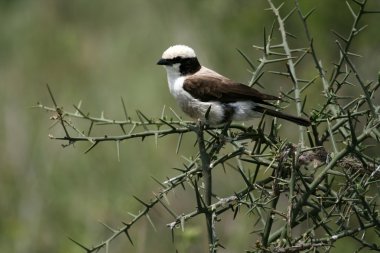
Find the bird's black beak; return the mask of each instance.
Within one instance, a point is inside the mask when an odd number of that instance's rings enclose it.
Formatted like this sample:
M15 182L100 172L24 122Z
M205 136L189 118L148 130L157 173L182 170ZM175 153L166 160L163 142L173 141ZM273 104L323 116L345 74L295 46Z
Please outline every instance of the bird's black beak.
M169 65L170 63L168 59L165 59L161 58L157 63L157 65Z

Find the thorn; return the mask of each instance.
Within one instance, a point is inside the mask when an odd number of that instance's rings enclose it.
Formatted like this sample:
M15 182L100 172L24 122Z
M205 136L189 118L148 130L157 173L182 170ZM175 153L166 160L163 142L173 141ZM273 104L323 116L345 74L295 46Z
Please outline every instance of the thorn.
M128 212L127 213L135 219L136 217L137 219L137 215L132 214L134 213ZM123 224L127 225L129 224L127 224L123 222Z
M80 108L82 103L82 100L80 100L78 104L77 108ZM77 111L75 112L76 116L79 112Z
M332 33L342 40L347 43L349 41L345 38L340 34L334 30L331 30Z
M155 194L154 194L156 198L169 214L172 215L173 218L176 219L177 215L166 205L161 201L160 197L159 197Z
M141 200L137 197L135 196L133 196L135 199L146 207L149 208L150 206Z
M133 242L128 232L128 230L125 230L124 232L126 235L128 239L132 246L134 246Z
M50 88L49 84L46 84L48 91L53 102L53 103L57 109L57 104L52 92Z
M185 173L186 171L186 170L178 168L174 168L176 167L170 169L172 169L178 171L182 173Z
M183 133L180 133L179 136L176 148L176 154L180 153L179 152L180 147L182 142Z
M163 123L168 126L173 130L176 130L176 128L171 124L164 120L165 119L160 118L159 120Z
M252 186L249 180L244 173L240 167L239 165L238 167L239 173L240 173L244 181L248 187L251 187Z
M147 214L145 215L152 226L155 232L157 232L157 230L149 215Z
M154 133L155 141L155 146L157 150L158 148L158 133Z
M121 124L119 125L122 130L123 134L126 135L126 132L123 124Z
M303 112L306 104L307 96L305 96L305 97L302 104L301 108L301 112Z
M70 237L67 238L76 244L87 252L91 252L91 250L75 240Z
M357 17L357 15L352 8L348 1L346 1L347 6L349 10L354 18L355 20Z
M139 110L137 110L137 113L143 117L148 123L151 123L151 119L150 119L146 116Z
M123 105L123 110L125 117L126 120L128 120L128 115L125 104L123 97L121 97L122 107Z
M257 69L255 65L253 63L248 57L247 55L242 52L239 48L236 48L236 49L239 53L245 60L249 65L252 69L253 70L255 71Z
M197 180L195 180L194 185L195 193L196 195L197 207L200 211L201 210L206 206L202 198L198 188Z
M360 33L362 31L368 27L368 25L365 25L361 27L362 28L357 29L356 34Z
M164 104L161 115L161 119L164 119L165 117L166 104L165 106Z
M157 179L155 177L151 176L152 179L162 187L165 188L167 187Z
M180 182L181 186L183 190L186 190L185 186L183 182Z
M98 221L98 222L111 231L115 233L116 231L116 230L112 228L103 222L102 221Z
M180 219L180 224L182 232L186 231L185 230L185 221L184 216L181 216Z
M140 120L141 124L143 127L145 131L149 131L149 130L146 125L146 121L145 123L143 119L145 119L149 122L147 123L150 123L149 119L146 118L145 115L144 115L138 110L136 110L136 113L138 117Z
M282 19L284 23L292 14L293 14L296 9L296 7L294 7L289 13L288 15L287 15Z
M280 10L285 3L283 2L275 9Z
M235 219L236 218L240 208L239 205L237 205L234 211L233 218L234 221Z
M138 125L134 124L133 125L127 135L131 135L137 126Z
M171 228L171 233L172 243L174 243L174 237L175 239L174 234L174 228ZM176 253L178 252L176 249Z
M312 12L313 14L316 9L317 8L315 8L311 9L304 17L303 15L303 18L305 21L309 18L310 15L311 17Z
M118 162L120 162L120 140L117 140L116 142L117 156Z
M219 243L218 242L216 246L223 248L221 249L226 249L225 246Z
M89 136L92 130L92 129L94 122L95 121L91 121L90 126L88 130L87 136Z
M267 48L267 43L266 30L264 26L263 37L264 35L264 55L268 55Z
M83 153L86 154L94 148L94 147L100 142L96 141Z
M181 117L170 107L169 108L176 118L180 121L182 121Z
M84 114L80 109L80 108L75 105L73 105L73 106L79 114L83 117L87 119L89 119L88 115Z
M272 23L271 29L270 32L269 39L273 38L273 36L274 30L276 22L275 19Z

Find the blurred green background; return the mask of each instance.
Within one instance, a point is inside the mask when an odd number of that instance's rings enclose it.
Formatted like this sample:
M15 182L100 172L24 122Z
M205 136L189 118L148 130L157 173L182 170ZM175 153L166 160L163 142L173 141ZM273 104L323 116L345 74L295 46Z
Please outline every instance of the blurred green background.
M118 228L122 222L132 219L128 212L137 213L140 205L132 198L134 194L147 201L159 187L150 177L153 176L161 180L174 175L173 167L181 167L185 160L175 154L176 136L161 139L157 149L152 138L143 142L136 140L121 143L121 162L117 160L115 143L101 144L88 154L83 154L89 144L83 144L62 148L59 142L50 140L47 135L58 131L50 128L49 113L31 107L38 102L52 106L46 87L48 82L59 104L69 111L82 99L82 110L98 116L103 111L108 118L123 118L120 96L124 97L130 114L137 108L150 116L159 116L163 105L177 108L167 89L165 70L155 64L167 46L179 43L189 45L195 49L202 63L240 82L246 82L250 79L249 67L235 49L240 49L253 59L258 59L262 53L252 48L252 44L261 45L264 26L269 30L273 21L272 12L263 10L268 7L267 1L241 0L210 1L128 0L102 1L92 0L0 0L0 110L2 118L0 122L0 252L83 252L80 248L68 240L67 236L74 238L86 245L96 244L110 234L98 221ZM191 222L184 232L176 231L176 244L171 244L171 233L164 225L171 220L163 210L157 209L151 214L158 231L154 231L147 221L141 221L130 231L136 246L131 246L126 237L118 238L111 246L111 252L176 252L202 252L207 246L202 219ZM331 28L346 34L351 26L351 18L344 1L300 1L305 12L316 6L316 12L310 19L314 42L325 67L331 69L332 60L338 55ZM379 16L373 15L365 18L363 23L371 24L366 32L355 41L354 48L366 58L358 59L358 67L366 80L376 79L379 69ZM218 227L226 249L220 252L240 252L251 247L256 242L249 233L254 229L252 220L242 214L235 223L227 216ZM179 213L193 210L195 206L193 195L179 191L170 199ZM290 89L290 81L283 78L281 84L269 76L265 81L268 91L276 92ZM288 23L289 31L300 36L299 40L290 43L304 44L303 28L295 15ZM317 75L310 61L302 67L302 74L310 79ZM193 140L190 135L180 153L189 156L193 151ZM354 243L339 243L331 252L351 251ZM219 187L236 187L221 174L215 184ZM314 95L311 107L317 105L322 96ZM314 88L316 94L321 94L321 85L317 82ZM369 1L374 8L380 9L380 1ZM284 5L284 10L291 8L293 0ZM286 133L291 140L293 133Z

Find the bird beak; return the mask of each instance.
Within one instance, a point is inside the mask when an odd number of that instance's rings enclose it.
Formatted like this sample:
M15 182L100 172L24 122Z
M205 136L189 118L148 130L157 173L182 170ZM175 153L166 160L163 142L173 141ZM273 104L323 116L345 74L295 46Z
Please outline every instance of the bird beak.
M169 63L168 59L165 59L161 58L157 63L157 65L169 65Z

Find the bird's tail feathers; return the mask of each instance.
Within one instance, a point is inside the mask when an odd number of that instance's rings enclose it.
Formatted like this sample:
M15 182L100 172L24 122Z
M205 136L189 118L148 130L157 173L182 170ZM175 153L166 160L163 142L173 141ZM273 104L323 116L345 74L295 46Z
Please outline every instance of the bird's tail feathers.
M259 106L255 106L254 110L264 114L270 115L271 116L280 118L294 123L299 125L306 126L306 127L311 125L311 123L309 119L299 117L295 116L285 113L268 108L263 107Z

